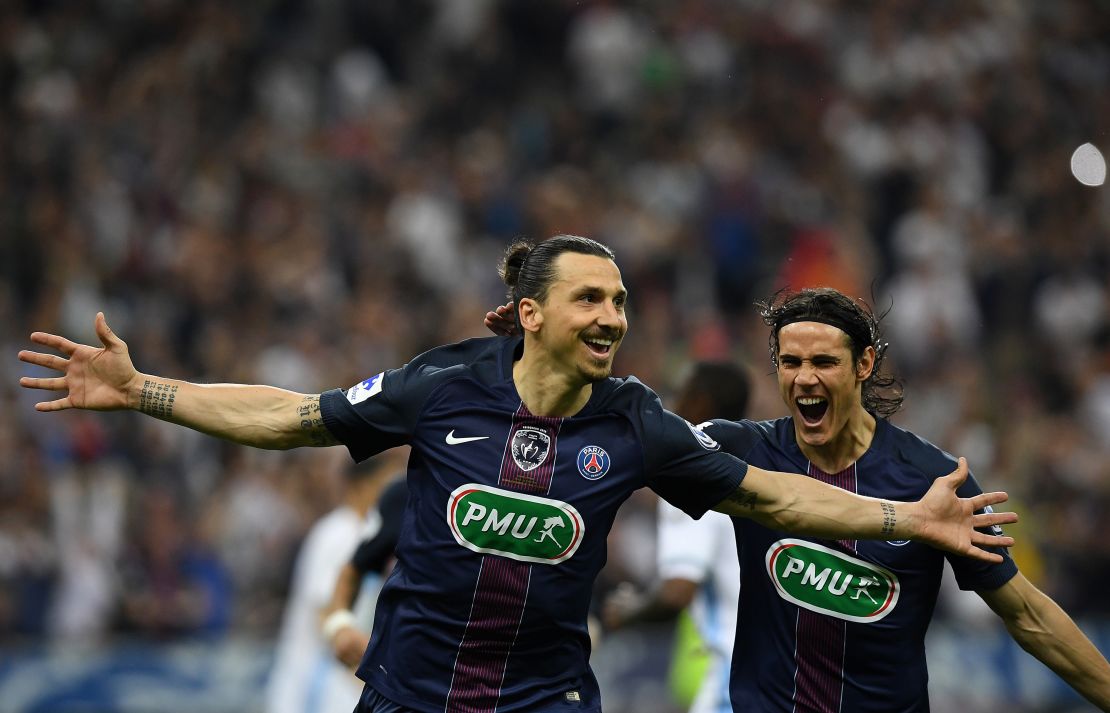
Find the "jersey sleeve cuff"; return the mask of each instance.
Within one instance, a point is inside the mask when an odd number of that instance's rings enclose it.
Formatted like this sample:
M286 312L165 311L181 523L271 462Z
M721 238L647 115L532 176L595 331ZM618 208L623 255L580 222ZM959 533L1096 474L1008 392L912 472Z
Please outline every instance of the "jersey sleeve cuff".
M361 462L373 454L366 449L359 447L359 441L352 430L344 421L342 414L351 408L342 389L334 389L322 393L320 399L321 415L325 426L334 437L347 448L354 462Z

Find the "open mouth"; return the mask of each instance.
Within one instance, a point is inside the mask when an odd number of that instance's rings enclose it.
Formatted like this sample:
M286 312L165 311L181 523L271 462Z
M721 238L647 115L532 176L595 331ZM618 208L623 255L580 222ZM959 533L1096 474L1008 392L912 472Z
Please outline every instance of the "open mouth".
M600 359L606 359L611 353L616 340L611 338L595 337L584 338L585 345L594 357Z
M812 396L814 397L800 397L795 400L800 415L807 425L816 425L821 421L828 409L829 403L824 397Z

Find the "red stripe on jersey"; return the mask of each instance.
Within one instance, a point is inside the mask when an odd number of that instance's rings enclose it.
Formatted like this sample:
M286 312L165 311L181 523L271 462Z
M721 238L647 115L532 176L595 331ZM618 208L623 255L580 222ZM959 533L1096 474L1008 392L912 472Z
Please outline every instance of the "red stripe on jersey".
M794 713L841 713L843 689L847 621L798 607L795 643L795 676ZM852 492L857 492L856 470L855 463L837 474L827 474L810 463L807 474L818 480ZM856 540L839 540L838 544L853 552L856 548Z
M494 555L484 555L482 561L470 614L463 638L460 644L444 713L493 713L497 707L509 659L525 609L532 565ZM498 484L507 490L544 495L549 492L555 465L557 438L562 419L533 416L522 403L516 413L505 446ZM550 439L549 449L543 462L533 470L525 471L518 466L512 456L513 437L524 425L544 429Z

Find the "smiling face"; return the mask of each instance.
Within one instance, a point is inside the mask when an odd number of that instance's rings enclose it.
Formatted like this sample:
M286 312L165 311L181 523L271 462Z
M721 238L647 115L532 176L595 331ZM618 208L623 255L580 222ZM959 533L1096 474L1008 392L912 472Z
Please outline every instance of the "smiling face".
M854 364L848 335L838 328L818 322L794 322L781 327L778 336L779 349L777 374L780 392L794 419L796 435L800 443L814 448L835 447L841 439L850 437L847 426L851 420L866 415L861 400L862 383L869 377L874 366L875 351L869 346L865 349L858 362Z
M541 327L534 333L551 362L574 373L586 384L605 379L611 374L614 356L627 329L625 306L627 295L620 273L614 262L607 258L566 251L555 260L556 276L543 302L521 307L534 311Z

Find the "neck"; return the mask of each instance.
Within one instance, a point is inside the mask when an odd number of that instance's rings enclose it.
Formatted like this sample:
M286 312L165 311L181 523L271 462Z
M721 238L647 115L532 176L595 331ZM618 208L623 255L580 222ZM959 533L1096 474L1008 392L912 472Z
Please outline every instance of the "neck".
M513 380L517 391L527 409L534 415L549 417L571 417L583 408L592 394L592 383L585 381L577 374L567 374L565 367L559 369L537 345L528 346L530 340L526 340L523 356L513 364Z
M861 407L853 412L848 421L835 438L824 444L815 446L804 443L799 437L797 441L802 452L814 466L826 473L837 473L846 469L860 458L869 448L873 439L876 427L875 417Z

